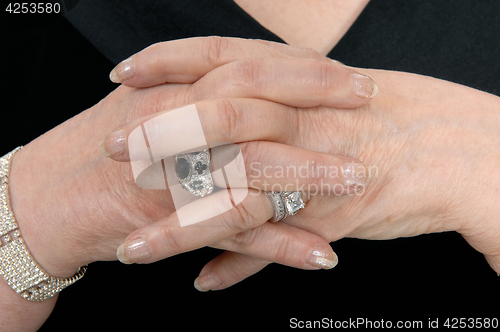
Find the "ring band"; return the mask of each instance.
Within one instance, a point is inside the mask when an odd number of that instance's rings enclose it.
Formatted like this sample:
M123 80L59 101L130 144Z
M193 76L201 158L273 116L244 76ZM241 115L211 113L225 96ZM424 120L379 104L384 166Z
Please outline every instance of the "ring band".
M292 191L284 192L271 191L265 193L271 200L273 206L274 214L274 223L284 219L288 216L298 214L299 210L304 208L305 204L299 191Z
M266 192L266 194L271 200L273 206L274 214L273 219L274 217L274 222L278 222L286 217L285 207L281 196L281 192L271 191L270 192Z
M209 149L205 149L200 151L176 155L175 160L175 172L181 186L183 188L195 196L199 197L203 197L212 193L214 189L214 183L211 174L211 158Z

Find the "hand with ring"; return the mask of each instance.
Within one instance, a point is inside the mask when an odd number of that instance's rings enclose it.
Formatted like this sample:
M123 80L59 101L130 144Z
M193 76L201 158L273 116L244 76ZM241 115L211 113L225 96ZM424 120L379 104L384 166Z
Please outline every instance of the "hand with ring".
M205 115L202 119L203 130L216 136L211 141L234 142L266 138L267 142L239 144L245 157L265 158L266 165L294 164L300 166L312 162L340 167L346 163L359 162L357 159L290 146L279 138L285 130L285 114L266 109L270 99L295 107L335 106L340 107L358 107L368 103L376 87L371 79L354 70L327 59L311 51L273 43L238 39L196 38L154 45L143 52L152 52L141 60L142 53L133 58L137 66L120 65L128 76L134 67L136 75L127 81L142 86L157 85L146 89L137 89L122 85L96 105L34 140L17 153L12 165L9 183L12 209L31 253L48 274L61 277L72 276L77 268L95 261L116 260L116 250L133 231L152 225L159 225L175 218L174 207L169 190L143 189L136 184L130 165L103 157L98 148L102 138L107 153L120 161L128 158L126 150L120 155L127 137L118 126L167 110L195 104ZM273 212L270 199L263 195L248 195L248 203L256 207L244 221L237 219L246 211L233 209L227 217L227 228L219 227L220 232L209 232L177 243L176 229L156 227L159 247L161 239L169 239L159 251L150 243L155 255L150 261L173 254L207 245L239 250L248 263L247 273L266 262L272 261L305 269L333 268L337 258L327 241L319 235L282 223L267 223ZM166 45L176 52L189 48L199 50L186 59L177 58L161 70L147 65L151 54L162 51ZM247 107L247 125L238 129L241 106ZM329 185L342 184L344 180L340 175ZM288 184L287 178L276 178L277 183ZM180 68L181 61L188 61L189 65ZM260 108L259 112L251 114L253 107ZM217 185L221 179L214 176L213 181ZM280 145L278 154L273 147ZM203 163L198 170L205 171ZM216 197L214 193L203 198ZM260 70L257 76L252 69ZM217 152L224 152L221 145Z
M394 72L362 70L380 84L380 92L376 99L356 110L347 110L338 105L318 105L307 97L315 99L312 90L298 98L300 91L289 89L289 98L298 97L293 101L277 94L281 92L278 87L269 88L263 75L281 72L284 83L294 81L299 68L286 67L287 60L281 59L278 65L268 60L225 63L187 77L178 72L190 70L189 55L176 48L176 52L165 51L168 57L150 57L149 52L160 54L172 45L166 43L143 51L128 61L132 69L122 64L117 67L118 72L125 67L132 75L122 83L140 87L168 82L175 84L197 79L195 85L217 77L227 80L212 80L218 99L195 102L206 142L230 142L239 144L245 163L251 190L268 191L265 180L283 186L296 179L298 186L290 188L290 192L298 190L301 184L316 184L304 209L276 224L261 223L275 215L277 207L266 195L250 195L228 212L193 226L180 227L176 213L133 232L126 239L119 252L124 261L150 262L210 244L230 250L206 265L197 281L197 286L203 290L225 288L256 272L269 263L260 254L246 255L249 248L264 252L274 243L256 240L263 227L293 226L319 235L330 242L346 236L369 239L387 239L435 232L458 231L476 249L484 254L489 264L496 272L500 272L500 227L496 219L500 209L495 203L500 177L493 171L499 162L496 139L500 126L497 115L500 102L498 97L462 86L423 76ZM346 163L358 165L361 159L369 172L347 184L364 183L369 176L369 184L361 195L340 196L325 193L326 182L320 183L319 179L345 180L347 176L314 176L311 166L305 178L293 179L277 176L280 167L304 165L308 160L314 160L315 170L335 166L340 170ZM109 136L105 146L113 160L129 161L126 135L159 115L155 114L131 121ZM259 93L220 95L243 85L230 80L235 76L223 76L226 69L252 78L253 84L244 84L247 89L257 88ZM174 124L156 127L158 131L169 132ZM156 72L154 68L164 68L148 82L148 73ZM264 166L273 171L269 180L264 173ZM262 169L250 167L256 159ZM199 232L201 226L207 226L207 232ZM338 155L352 156L351 161ZM156 59L148 64L147 58Z

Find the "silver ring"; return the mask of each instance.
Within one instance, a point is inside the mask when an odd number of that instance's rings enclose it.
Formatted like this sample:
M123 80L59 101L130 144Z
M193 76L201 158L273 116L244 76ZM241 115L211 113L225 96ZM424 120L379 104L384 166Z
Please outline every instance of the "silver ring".
M305 204L299 191L280 192L274 191L266 192L266 194L271 200L273 206L274 214L274 223L284 219L288 216L298 214L299 210L304 208Z
M176 176L182 188L186 190L195 196L199 197L203 197L212 193L214 189L214 183L211 174L211 158L209 149L205 149L200 151L175 155L175 170Z
M273 206L274 214L273 219L274 217L274 222L277 222L285 218L286 216L285 208L284 203L281 196L281 192L271 191L270 192L266 192L266 194L271 200Z

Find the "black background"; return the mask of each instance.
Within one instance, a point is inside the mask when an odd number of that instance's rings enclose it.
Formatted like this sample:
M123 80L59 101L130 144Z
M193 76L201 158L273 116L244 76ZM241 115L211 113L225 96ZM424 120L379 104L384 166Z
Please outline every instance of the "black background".
M473 249L455 232L387 241L372 241L344 239L331 244L339 257L339 265L330 271L302 271L278 265L272 265L241 283L223 291L200 293L193 288L193 281L205 263L220 252L209 248L176 256L155 264L126 266L116 262L100 262L91 264L84 279L62 292L55 310L41 331L138 330L166 330L220 328L225 330L247 328L287 328L292 317L302 320L312 320L327 317L337 320L361 317L377 320L394 320L413 319L426 321L439 317L499 317L500 279L489 267L482 256ZM1 152L6 153L19 145L24 145L33 139L96 103L116 87L107 77L114 64L102 55L65 20L57 14L7 15L1 7L2 12L0 21L1 107ZM484 90L498 93L495 73L490 73ZM458 70L441 70L444 76L456 77ZM335 57L348 63L349 58L340 54ZM470 85L481 84L472 78ZM405 66L404 60L394 66ZM438 63L432 63L432 67L441 68ZM468 79L457 76L457 81ZM471 69L475 76L479 70Z

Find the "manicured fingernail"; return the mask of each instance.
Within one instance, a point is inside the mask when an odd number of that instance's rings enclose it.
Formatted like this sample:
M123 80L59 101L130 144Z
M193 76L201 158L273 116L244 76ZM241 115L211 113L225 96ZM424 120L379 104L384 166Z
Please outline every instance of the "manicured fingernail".
M100 141L99 145L99 149L104 156L112 158L117 157L125 153L127 146L125 131L122 129L111 132Z
M212 272L208 272L203 274L196 278L194 282L194 286L198 291L202 292L206 292L210 290L215 290L216 288L222 284L222 283Z
M141 263L146 261L152 257L152 253L148 243L142 238L138 238L131 241L124 242L123 244L118 247L116 255L119 261L125 264Z
M368 174L366 166L362 163L356 163L353 162L349 163L345 163L342 167L342 175L345 186L350 187L358 187L360 188L365 186L367 182Z
M353 92L358 96L362 98L372 98L376 96L378 92L378 85L369 77L361 74L353 73L351 77Z
M338 263L338 259L336 255L331 250L327 250L320 248L322 249L317 249L313 250L307 260L308 264L314 267L324 269L331 269L335 267Z
M133 77L135 74L134 58L133 56L118 64L111 72L109 76L110 80L115 83L121 83Z

